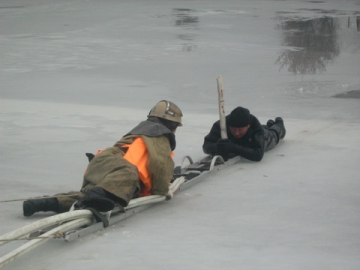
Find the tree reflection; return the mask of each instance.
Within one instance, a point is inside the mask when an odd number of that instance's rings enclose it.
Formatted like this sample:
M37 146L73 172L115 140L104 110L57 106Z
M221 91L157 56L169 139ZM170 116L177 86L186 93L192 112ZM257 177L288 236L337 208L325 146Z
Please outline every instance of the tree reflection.
M187 51L188 52L192 51L197 48L197 45L192 42L191 42L194 38L196 35L193 30L195 29L196 30L198 26L199 21L199 17L193 15L196 14L196 10L184 8L176 8L172 10L174 11L173 12L176 17L175 24L176 27L181 27L184 31L180 34L178 36L179 39L185 41L182 45L183 47L183 51Z
M172 10L174 11L174 12L177 17L175 24L177 26L192 26L196 25L199 21L199 18L196 16L192 16L192 12L193 13L196 11L192 9L183 9L177 8Z
M340 53L340 48L336 31L338 28L338 21L336 18L326 17L307 20L288 20L281 23L278 27L283 30L282 37L282 45L287 46L296 47L296 49L287 49L283 51L275 62L280 65L280 71L284 66L288 66L288 71L297 74L313 74L317 72L322 72L326 70L326 65Z

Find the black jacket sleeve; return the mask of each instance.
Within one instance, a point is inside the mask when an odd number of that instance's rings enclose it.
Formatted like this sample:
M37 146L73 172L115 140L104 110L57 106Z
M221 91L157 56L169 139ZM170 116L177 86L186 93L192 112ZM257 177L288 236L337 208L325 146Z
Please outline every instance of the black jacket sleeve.
M209 134L204 137L203 150L205 154L214 155L216 154L216 145L219 140L220 138L221 140L220 123L219 121L218 121L214 123L209 133Z
M239 155L249 160L254 161L261 161L264 155L264 144L265 146L263 131L259 130L252 136L253 141L252 142L252 146L244 146L236 144L234 144L234 153L235 155Z

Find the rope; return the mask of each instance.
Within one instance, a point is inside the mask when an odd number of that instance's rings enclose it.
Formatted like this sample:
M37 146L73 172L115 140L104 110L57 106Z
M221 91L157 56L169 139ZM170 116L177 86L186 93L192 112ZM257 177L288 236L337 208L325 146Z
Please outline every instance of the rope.
M44 198L48 199L62 197L69 197L74 196L74 194L70 194L68 195L62 195L50 196L34 197L18 199L4 200L0 200L0 203L12 202L21 201L33 200L42 199L46 199Z
M4 239L0 239L0 242L4 242L17 241L26 240L43 239L47 239L54 238L58 239L60 238L64 238L64 233L60 232L56 232L53 234L48 236L44 236L26 237L10 238Z

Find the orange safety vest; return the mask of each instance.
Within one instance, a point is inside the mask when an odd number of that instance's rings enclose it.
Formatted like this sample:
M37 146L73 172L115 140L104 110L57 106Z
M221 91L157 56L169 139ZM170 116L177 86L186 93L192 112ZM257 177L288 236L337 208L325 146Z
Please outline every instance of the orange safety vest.
M151 195L152 184L152 180L149 172L147 166L149 156L147 148L145 143L141 137L137 137L131 144L122 145L121 148L128 148L128 149L123 157L129 162L137 167L138 171L138 176L143 184L143 188L140 192L140 196L147 196ZM100 149L96 152L95 156L101 153L105 149ZM175 153L171 152L171 157L173 157Z
M134 165L138 168L138 176L143 184L143 188L140 192L140 196L147 196L151 195L151 190L153 185L150 173L147 167L148 160L149 156L147 148L145 143L141 137L137 137L131 145L124 145L121 147L128 147L128 149L124 156L125 159ZM173 157L175 153L171 152L171 157Z
M143 188L140 192L140 196L148 196L152 194L150 192L152 188L152 180L150 176L150 173L147 168L148 158L149 157L147 148L145 143L141 137L137 137L131 145L124 145L121 147L128 147L128 149L124 156L125 159L138 168L138 175L143 184Z

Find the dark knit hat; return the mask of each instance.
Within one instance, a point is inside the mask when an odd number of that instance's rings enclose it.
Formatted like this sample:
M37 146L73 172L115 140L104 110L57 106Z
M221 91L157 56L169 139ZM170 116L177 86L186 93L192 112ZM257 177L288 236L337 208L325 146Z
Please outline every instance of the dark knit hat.
M250 113L248 109L241 107L236 107L230 114L228 125L231 127L244 127L250 124Z

